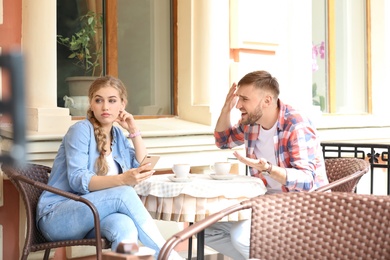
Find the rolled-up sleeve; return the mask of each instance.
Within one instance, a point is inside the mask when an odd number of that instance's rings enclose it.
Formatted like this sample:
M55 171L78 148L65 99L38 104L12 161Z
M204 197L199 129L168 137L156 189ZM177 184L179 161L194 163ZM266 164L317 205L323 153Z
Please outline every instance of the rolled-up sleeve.
M316 176L316 156L318 153L318 140L314 130L309 126L305 125L297 126L290 134L287 142L287 146L289 157L290 167L286 169L287 175L286 187L290 190L304 191L308 191L312 189L314 185Z
M244 130L243 126L240 125L236 125L223 131L217 132L219 131L214 131L215 143L218 148L224 149L228 149L244 144Z

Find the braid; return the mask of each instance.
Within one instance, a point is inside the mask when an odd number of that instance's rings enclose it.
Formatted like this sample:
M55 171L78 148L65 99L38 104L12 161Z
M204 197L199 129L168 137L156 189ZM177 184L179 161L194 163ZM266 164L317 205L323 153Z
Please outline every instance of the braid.
M99 152L99 156L96 161L96 165L97 175L106 175L108 171L108 166L105 157L106 150L104 148L107 142L107 138L105 134L104 134L100 124L96 119L93 114L93 113L89 108L87 113L89 120L92 124L94 129L94 134L96 139L98 152Z
M99 156L96 161L95 165L97 173L97 175L107 175L109 168L105 156L106 152L105 148L107 143L107 137L104 132L100 122L97 120L92 111L90 107L87 112L87 117L92 124L94 129L94 134L96 139L98 152L99 152ZM90 104L91 104L94 93L101 88L106 87L112 87L118 90L120 97L122 101L126 106L127 102L127 92L125 87L122 81L117 78L108 75L97 78L92 84L89 89L88 95Z

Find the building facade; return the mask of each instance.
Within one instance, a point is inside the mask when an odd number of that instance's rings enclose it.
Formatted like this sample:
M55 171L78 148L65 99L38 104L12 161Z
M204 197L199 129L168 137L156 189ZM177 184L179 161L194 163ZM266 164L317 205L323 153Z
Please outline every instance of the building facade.
M370 36L367 51L370 55L369 84L366 99L369 105L367 112L357 114L323 113L312 103L312 37L313 19L312 0L291 1L287 0L272 1L256 0L241 1L237 0L224 1L214 0L177 0L177 115L171 117L139 120L139 125L150 152L162 155L158 169L168 169L177 161L184 161L193 165L193 171L201 171L215 160L225 160L231 155L231 151L221 151L214 146L213 129L230 85L249 71L264 69L269 71L278 79L281 87L281 99L310 115L318 127L323 141L385 143L390 141L390 119L387 115L387 88L390 84L390 50L385 46L390 46L390 3L384 0L367 0ZM56 59L56 0L0 0L0 49L4 52L18 47L26 57L26 83L28 157L29 161L50 166L55 156L61 140L69 126L75 122L67 108L57 107L56 86L57 82ZM3 231L8 224L4 207L8 198L6 193L13 188L6 179L2 184L0 216ZM7 121L1 121L1 149L6 152L12 144L12 135ZM23 212L17 212L20 216L21 227L10 227L11 233L18 229L16 239L22 246ZM0 82L2 97L10 93L4 74ZM13 259L8 251L13 246L5 245L3 240L2 255L7 259Z

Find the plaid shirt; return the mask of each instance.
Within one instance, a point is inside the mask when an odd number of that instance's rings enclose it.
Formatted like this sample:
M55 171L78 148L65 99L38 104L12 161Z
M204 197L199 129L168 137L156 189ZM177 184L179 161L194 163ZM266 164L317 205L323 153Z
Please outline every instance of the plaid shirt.
M286 169L287 175L287 179L286 183L282 189L286 188L290 191L308 191L324 185L328 183L328 181L325 170L325 165L319 138L318 139L317 131L308 118L304 117L291 107L278 100L280 111L278 119L276 135L274 137L275 155L278 166ZM254 151L256 140L257 142L260 130L260 125L256 124L252 125L240 125L238 124L222 132L214 132L215 140L217 146L222 149L229 149L244 144L246 149L246 156L250 158L256 158ZM261 177L256 169L250 167L251 176Z

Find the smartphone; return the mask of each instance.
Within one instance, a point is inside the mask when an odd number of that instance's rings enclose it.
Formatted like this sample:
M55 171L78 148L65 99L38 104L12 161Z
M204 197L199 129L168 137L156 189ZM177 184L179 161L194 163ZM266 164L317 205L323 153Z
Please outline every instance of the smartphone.
M159 155L146 155L142 161L141 160L140 166L144 165L145 164L150 163L150 165L146 168L148 169L146 169L141 172L149 171L153 169L154 169L154 168L158 161L160 157Z

